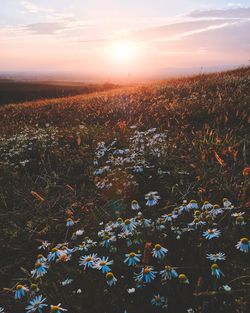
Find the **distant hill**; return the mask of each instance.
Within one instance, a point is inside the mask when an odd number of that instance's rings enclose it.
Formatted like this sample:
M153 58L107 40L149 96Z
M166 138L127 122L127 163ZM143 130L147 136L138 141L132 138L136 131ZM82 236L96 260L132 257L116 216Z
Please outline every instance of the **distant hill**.
M21 82L10 79L0 79L0 104L12 104L41 99L45 99L56 98L81 94L87 94L87 93L103 91L115 88L118 86L110 83L98 84L91 84L71 82Z

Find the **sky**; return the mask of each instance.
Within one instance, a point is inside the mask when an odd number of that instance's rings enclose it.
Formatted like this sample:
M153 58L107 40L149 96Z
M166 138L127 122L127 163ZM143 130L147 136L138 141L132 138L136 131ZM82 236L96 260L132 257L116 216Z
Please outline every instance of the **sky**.
M215 66L249 64L250 54L250 1L231 2L222 0L213 0L207 1L197 0L62 0L0 0L0 71L15 71L62 72L66 71L98 75L132 75L150 73L162 73L169 68L211 67Z

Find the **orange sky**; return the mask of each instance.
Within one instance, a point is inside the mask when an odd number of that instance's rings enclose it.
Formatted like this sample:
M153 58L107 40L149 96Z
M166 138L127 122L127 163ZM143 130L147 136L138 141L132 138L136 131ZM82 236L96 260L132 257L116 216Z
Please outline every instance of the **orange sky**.
M119 1L107 1L105 6L103 1L86 1L85 7L82 1L75 0L71 1L64 0L51 2L46 0L42 1L13 1L4 1L3 8L0 13L1 20L0 37L0 71L73 71L89 74L116 75L132 75L161 72L168 68L179 68L247 64L250 50L250 41L248 31L250 27L250 9L247 5L248 0L241 4L227 3L223 1L211 2L207 5L200 1L183 1L182 10L161 0L155 1L128 1L126 5ZM220 4L219 9L214 3Z

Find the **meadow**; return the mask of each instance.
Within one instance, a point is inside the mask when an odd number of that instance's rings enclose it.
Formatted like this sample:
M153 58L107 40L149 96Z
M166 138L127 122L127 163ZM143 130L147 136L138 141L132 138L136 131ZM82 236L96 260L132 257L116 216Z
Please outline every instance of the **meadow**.
M250 312L250 291L249 172L249 133L250 67L232 71L153 82L149 84L123 87L96 93L49 99L0 106L0 244L1 248L0 269L0 312L59 312L81 312L132 313L140 311L149 312L197 313L210 312Z
M42 99L61 98L59 97L71 96L81 94L86 94L90 93L103 91L111 89L119 86L110 83L96 84L79 83L75 82L51 81L32 82L28 81L19 81L8 79L0 79L0 105L5 104L21 103L25 101L29 101Z

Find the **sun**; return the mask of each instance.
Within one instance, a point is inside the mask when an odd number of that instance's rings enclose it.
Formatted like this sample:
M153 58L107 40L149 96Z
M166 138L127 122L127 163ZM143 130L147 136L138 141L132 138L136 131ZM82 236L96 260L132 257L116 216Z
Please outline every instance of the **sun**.
M125 62L123 63L130 61L134 59L137 53L137 46L131 41L116 41L118 42L114 42L111 46L111 52L112 58L119 62Z

